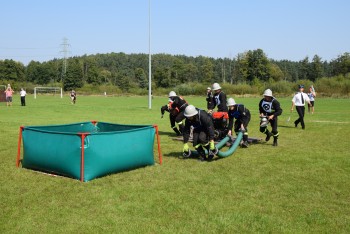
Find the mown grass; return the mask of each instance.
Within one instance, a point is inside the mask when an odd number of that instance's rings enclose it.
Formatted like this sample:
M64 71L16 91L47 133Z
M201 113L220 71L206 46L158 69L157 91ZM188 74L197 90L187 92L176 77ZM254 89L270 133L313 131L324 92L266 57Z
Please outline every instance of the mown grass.
M107 97L79 96L76 105L71 105L67 96L63 99L50 96L39 96L35 101L32 96L27 96L27 107L20 107L18 97L14 97L14 105L8 108L2 103L0 107L1 140L0 149L0 232L5 233L250 233L254 232L271 233L350 233L350 152L349 136L350 132L350 99L316 99L315 115L306 115L306 130L297 129L292 125L297 113L290 114L291 98L280 99L284 112L279 121L280 138L278 147L272 147L271 142L254 144L247 149L238 149L232 156L207 163L201 163L196 160L183 160L178 158L182 150L182 142L171 139L175 136L170 128L168 117L160 119L160 106L167 102L167 97L154 97L150 111L147 97ZM84 183L65 177L53 177L15 166L19 126L62 124L88 121L90 120L127 124L158 124L160 132L163 160L163 165L152 166L107 176ZM245 104L251 111L252 118L249 128L250 137L265 138L258 130L258 102L260 98L237 98L236 102ZM205 97L192 97L185 97L191 103L201 108L205 108ZM291 115L291 122L285 121ZM157 154L155 146L155 158Z

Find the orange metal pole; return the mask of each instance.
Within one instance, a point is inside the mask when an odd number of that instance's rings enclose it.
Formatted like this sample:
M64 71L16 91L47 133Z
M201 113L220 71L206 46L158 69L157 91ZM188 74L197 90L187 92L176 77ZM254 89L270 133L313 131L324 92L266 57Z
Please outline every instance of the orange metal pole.
M20 154L21 146L22 136L22 132L24 128L23 126L20 126L19 136L18 143L18 150L16 162L16 166L19 167L20 161Z
M162 157L160 145L160 140L159 136L158 127L157 125L153 125L153 127L154 127L156 131L157 141L158 148L159 160L161 166L162 164Z

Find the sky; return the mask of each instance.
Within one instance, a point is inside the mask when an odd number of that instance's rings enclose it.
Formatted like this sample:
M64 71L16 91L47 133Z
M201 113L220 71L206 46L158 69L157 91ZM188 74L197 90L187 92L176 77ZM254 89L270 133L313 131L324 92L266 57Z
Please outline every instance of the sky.
M0 60L11 59L22 62L25 66L32 60L42 62L64 57L65 45L67 57L122 52L127 54L138 53L154 54L163 53L175 55L202 56L217 58L235 58L238 54L251 50L262 49L269 59L299 61L307 57L311 60L316 54L324 61L331 61L346 52L350 52L350 1L346 0L186 0L23 0L0 0Z

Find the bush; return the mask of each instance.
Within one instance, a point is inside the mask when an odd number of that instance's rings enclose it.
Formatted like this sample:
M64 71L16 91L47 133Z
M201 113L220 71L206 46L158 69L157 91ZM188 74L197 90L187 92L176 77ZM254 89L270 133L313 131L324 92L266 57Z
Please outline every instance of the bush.
M349 96L350 94L350 80L345 76L344 78L343 74L335 77L329 78L324 77L316 81L315 88L317 93L321 94L323 96L334 97Z
M255 87L253 87L247 84L224 84L220 86L222 87L224 92L228 95L239 95L254 94L258 92L257 88Z
M228 95L261 96L265 89L271 89L276 96L288 96L298 91L298 85L301 84L305 85L305 92L308 92L308 87L314 85L316 91L318 96L335 97L350 97L350 72L344 76L342 75L331 77L324 77L317 80L314 83L309 80L300 80L296 82L281 81L275 82L273 81L264 83L258 80L254 80L251 84L243 83L234 84L224 83L220 83L223 91ZM148 95L148 89L143 87L143 89L132 83L128 91L123 91L117 86L109 84L105 84L98 86L91 84L86 84L82 87L77 89L80 95L102 95L106 92L107 95L123 95L127 94L140 95ZM166 88L157 88L155 84L152 84L152 95L161 96L167 96L173 89L178 95L185 96L192 95L205 96L207 87L212 85L211 84L193 83L180 84L174 87ZM7 80L0 80L0 85L5 85L10 84L17 94L22 87L29 93L33 93L34 87L40 86L51 87L62 87L61 83L52 83L44 85L39 85L24 81L18 82Z
M84 84L84 86L76 90L81 96L81 94L90 95L104 95L105 91L107 95L113 95L120 94L123 92L116 86L110 85L106 85L96 86L92 84Z
M266 86L265 89L269 88L270 89L272 90L274 96L288 96L292 93L298 90L297 85L294 83L287 82L283 81L273 83L268 85L270 86Z

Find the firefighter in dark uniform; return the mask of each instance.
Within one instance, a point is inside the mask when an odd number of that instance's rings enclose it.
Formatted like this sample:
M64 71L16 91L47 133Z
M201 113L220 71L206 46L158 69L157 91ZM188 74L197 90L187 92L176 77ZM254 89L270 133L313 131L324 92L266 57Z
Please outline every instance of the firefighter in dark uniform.
M207 90L206 100L207 104L207 110L211 110L210 109L212 105L213 99L213 95L210 87L208 87Z
M221 86L217 83L214 83L212 87L213 92L214 90L213 100L208 112L208 113L212 113L212 112L217 105L217 111L220 112L228 112L228 109L226 103L226 94L221 90Z
M272 96L272 92L270 89L266 89L263 94L264 98L259 102L259 109L260 117L261 117L263 121L261 121L260 126L260 132L266 134L266 141L270 140L271 136L275 137L274 138L273 146L277 146L278 145L277 141L279 134L277 129L278 123L278 116L282 114L282 110L280 106L280 103ZM267 128L269 122L272 128L271 133Z
M190 135L190 130L192 125L193 129L193 145L197 152L201 161L208 159L206 157L205 150L206 148L208 151L208 158L210 161L218 151L215 146L214 139L214 128L211 116L204 111L196 108L192 105L189 105L185 110L184 114L186 119L183 136L184 147L183 148L184 155L190 156L190 152L188 142Z
M72 104L75 104L76 102L76 93L73 89L70 93L71 101Z
M176 120L175 122L176 116L177 116L179 112L178 108L173 109L170 107L172 103L173 102L169 102L168 104L161 107L161 117L162 119L165 112L165 111L169 112L169 116L171 128L172 128L178 137L179 135L180 137L181 133L176 126Z
M234 130L237 136L240 131L243 133L243 141L241 145L243 148L247 148L249 146L248 141L248 131L247 127L250 121L251 117L250 112L244 105L240 104L236 104L235 100L233 98L229 98L227 102L229 119L228 130L229 130L228 135L232 136L232 129L234 124ZM234 119L236 119L235 123Z
M185 118L184 113L185 109L188 105L188 103L182 97L175 95L177 94L173 91L172 90L169 94L169 98L172 103L169 105L170 109L176 109L176 107L179 111L179 112L175 118L175 122L178 124L180 133L183 133L183 130L184 126L183 121Z

